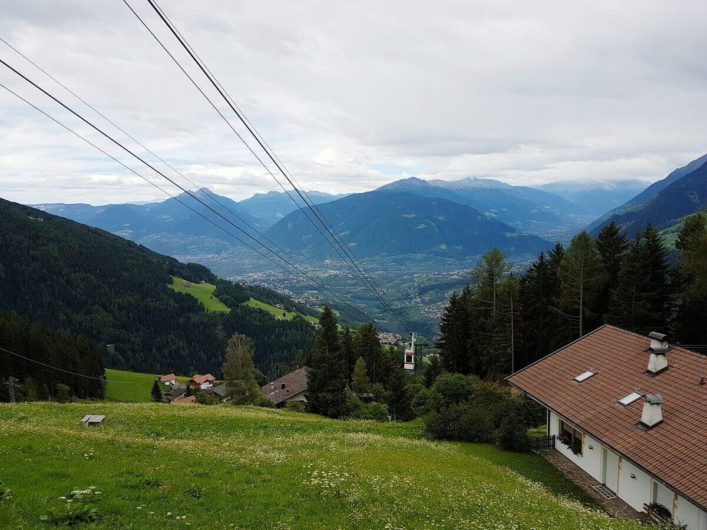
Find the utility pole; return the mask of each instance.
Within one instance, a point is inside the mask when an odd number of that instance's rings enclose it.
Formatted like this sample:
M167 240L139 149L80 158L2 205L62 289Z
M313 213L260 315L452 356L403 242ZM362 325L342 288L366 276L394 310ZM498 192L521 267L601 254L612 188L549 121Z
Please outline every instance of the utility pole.
M510 305L510 316L511 320L510 324L511 332L511 373L515 373L514 366L514 316L513 295L513 291L511 288Z

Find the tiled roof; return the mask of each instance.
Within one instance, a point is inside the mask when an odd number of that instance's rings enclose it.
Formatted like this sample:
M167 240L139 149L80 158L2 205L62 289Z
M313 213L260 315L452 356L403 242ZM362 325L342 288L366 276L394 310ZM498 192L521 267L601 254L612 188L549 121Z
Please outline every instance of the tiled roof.
M213 375L209 374L201 375L197 374L192 377L191 381L192 381L197 384L202 384L206 382L213 382L215 379Z
M176 380L176 377L174 373L169 373L171 374L161 375L160 377L160 381L164 383L169 382L167 381L172 381Z
M262 391L264 396L272 401L276 405L285 401L290 398L307 390L307 373L310 368L304 367L292 372L262 387Z
M604 443L703 508L707 507L707 384L700 384L701 377L707 377L707 357L678 347L671 347L667 354L669 369L654 376L647 374L649 338L610 326L604 326L509 377L510 383L567 419L581 429ZM656 393L663 397L663 422L649 430L639 426L644 399L638 399L625 407L617 401L635 391L643 396ZM590 369L595 374L580 383L573 378Z
M196 402L196 397L192 395L190 396L186 396L177 398L171 401L172 404L195 404Z

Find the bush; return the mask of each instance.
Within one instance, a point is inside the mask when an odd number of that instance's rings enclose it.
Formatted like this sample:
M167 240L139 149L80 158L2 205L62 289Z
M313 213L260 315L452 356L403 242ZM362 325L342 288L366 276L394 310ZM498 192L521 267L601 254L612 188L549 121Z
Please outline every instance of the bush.
M285 408L290 411L304 413L306 408L305 403L300 401L295 401L297 402L291 402L286 404Z
M379 421L389 421L389 408L384 404L375 402L368 404L364 404L359 397L352 393L347 400L347 405L350 412L350 417L356 419L365 419Z
M275 404L268 398L261 394L259 394L256 398L254 405L259 406L257 407L274 408ZM286 404L289 405L291 404Z
M56 397L58 402L63 403L67 402L71 400L71 388L68 386L60 383L56 385Z
M440 406L446 406L463 402L468 400L474 392L478 379L472 376L465 376L460 374L444 373L437 377L433 389L441 398Z
M519 413L513 413L503 418L496 434L496 438L498 445L508 450L520 452L528 451L530 448L530 440L527 433L527 429Z

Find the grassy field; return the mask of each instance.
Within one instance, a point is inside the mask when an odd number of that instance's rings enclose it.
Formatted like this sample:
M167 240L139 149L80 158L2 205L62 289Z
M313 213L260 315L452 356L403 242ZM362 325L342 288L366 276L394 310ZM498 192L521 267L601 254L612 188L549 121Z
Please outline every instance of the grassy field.
M109 369L105 369L107 381L106 390L106 399L117 401L152 402L151 391L156 375L141 373ZM185 383L190 379L187 377L176 377L179 382ZM163 392L167 389L162 386Z
M185 406L97 402L69 404L37 403L0 406L0 528L29 528L67 524L82 517L97 520L79 527L156 529L196 527L223 528L309 528L620 529L646 529L638 524L613 519L578 502L576 489L543 459L535 455L506 453L491 445L430 442L420 438L421 424L381 424L353 421L334 421L286 411L226 406ZM107 415L104 427L85 428L78 421L86 413Z
M299 315L309 322L314 324L319 322L317 318L307 315L301 315L300 313L287 311L253 298L251 297L249 301L245 302L244 305L263 310L271 314L278 319L292 320L297 315Z
M228 312L231 310L217 298L213 294L216 288L215 285L207 283L192 283L176 276L172 276L172 282L168 287L177 292L190 295L197 299L204 307L206 311L213 312Z

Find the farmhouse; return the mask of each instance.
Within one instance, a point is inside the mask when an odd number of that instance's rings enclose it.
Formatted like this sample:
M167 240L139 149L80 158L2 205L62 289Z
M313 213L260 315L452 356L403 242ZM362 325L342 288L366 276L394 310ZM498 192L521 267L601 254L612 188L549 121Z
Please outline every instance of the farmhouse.
M182 396L175 399L170 402L173 404L196 404L196 398L193 394L189 396Z
M200 375L198 374L193 376L189 382L189 384L192 388L197 389L205 390L211 388L215 380L214 376L210 374Z
M168 386L173 386L177 383L176 376L174 373L159 376L159 381L164 384Z
M646 337L606 325L521 370L508 378L511 385L546 408L548 434L556 441L555 449L602 484L608 495L614 494L638 512L653 503L662 505L670 512L674 523L685 525L690 530L707 530L707 368L707 357L679 347L670 347L664 335L655 332Z
M273 402L276 407L284 407L287 403L298 402L306 403L306 391L308 386L307 375L310 370L307 366L296 370L269 383L262 387L262 391L264 396Z
M175 400L184 396L186 392L186 386L178 383L177 383L168 391L170 392L165 393L164 398L166 401L171 403Z

